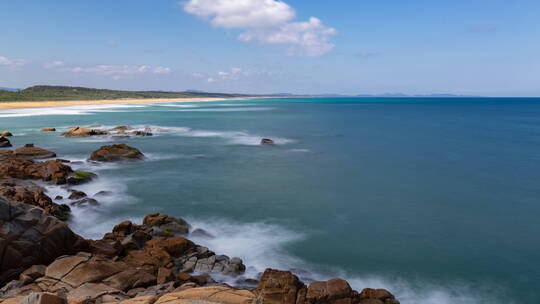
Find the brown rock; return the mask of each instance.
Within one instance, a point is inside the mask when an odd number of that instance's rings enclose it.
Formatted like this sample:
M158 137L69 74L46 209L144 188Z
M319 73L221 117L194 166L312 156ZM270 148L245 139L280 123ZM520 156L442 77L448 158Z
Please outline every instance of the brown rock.
M57 259L46 268L45 275L50 278L56 279L57 280L61 280L64 276L70 272L77 266L87 261L91 258L91 255L87 253L81 253L71 256L64 256Z
M7 179L0 183L0 196L8 200L20 202L31 205L37 206L43 209L52 215L62 220L66 220L68 218L70 211L69 207L65 205L60 205L53 202L51 198L44 193L44 189L32 183L13 179Z
M352 289L346 281L341 279L336 278L328 281L320 282L313 282L308 286L307 290L306 299L306 303L313 304L327 304L335 303L352 304L355 296Z
M124 270L125 265L119 263L111 262L107 260L95 260L93 259L82 263L77 266L62 278L62 281L72 286L77 287L83 284L88 283L100 282L104 279L114 275Z
M178 257L183 254L189 249L194 248L195 244L188 240L184 238L180 237L167 238L163 237L159 237L148 241L145 243L145 247L151 248L153 247L157 248L161 248L174 257Z
M182 291L166 294L160 297L154 304L167 304L190 303L201 301L205 301L213 303L230 304L249 304L254 303L255 297L252 291L235 289L230 287L222 286L211 286L207 287L191 288Z
M54 128L44 128L39 131L41 132L54 132L57 130Z
M26 285L27 284L34 281L34 280L44 276L45 275L46 267L45 265L34 265L22 272L19 278L20 281L24 281Z
M90 251L96 255L100 255L111 258L121 253L122 247L119 243L120 242L115 241L111 242L112 241L98 240L89 240Z
M165 268L166 267L161 267L158 269L157 280L157 284L163 284L172 281L174 281L175 277L171 269Z
M93 152L90 156L90 160L105 162L113 161L142 159L144 156L138 149L129 146L125 144L114 144L116 145L103 146L99 149Z
M375 289L367 288L362 290L362 292L358 296L359 300L360 298L360 303L365 304L375 304L377 300L382 303L389 304L399 304L399 301L395 299L395 297L388 291L384 289Z
M66 224L37 207L17 202L13 202L0 198L0 248L3 248L3 253L0 257L0 286L12 279L18 278L19 274L32 265L48 264L61 255L70 254L87 249L87 242L77 235L72 232Z
M2 153L0 156L0 176L22 179L39 179L45 181L51 181L57 184L65 184L67 178L72 171L72 168L56 160L51 160L44 162L37 162L19 157L18 157L11 153Z
M5 137L12 137L13 135L11 132L7 131L2 131L4 132L0 132L0 136Z
M149 269L153 269L152 273L155 273L159 267L164 267L168 264L172 262L172 257L162 248L146 248L141 250L137 250L129 251L127 255L123 260L125 262L130 265L137 267L149 266Z
M13 151L13 155L21 158L28 159L44 159L49 158L56 157L56 153L53 152L42 148L31 146L27 146L20 148L16 149Z
M127 291L131 289L140 288L145 288L156 284L156 278L154 275L150 274L145 271L138 269L127 269L108 278L103 281L103 283L115 288L123 291Z
M64 304L66 301L62 298L56 295L51 293L42 292L38 292L36 293L32 293L21 300L20 304Z
M94 303L104 296L110 295L111 296L118 296L122 297L127 298L121 291L112 287L99 283L87 283L71 291L67 295L67 299L69 304L80 303Z
M77 127L75 127L61 134L62 136L69 137L86 137L93 136L106 135L109 133L106 131Z
M257 288L255 291L258 303L271 304L276 304L280 303L285 304L295 304L299 290L305 287L303 283L294 275L288 271L282 271L270 269L266 269L261 277Z

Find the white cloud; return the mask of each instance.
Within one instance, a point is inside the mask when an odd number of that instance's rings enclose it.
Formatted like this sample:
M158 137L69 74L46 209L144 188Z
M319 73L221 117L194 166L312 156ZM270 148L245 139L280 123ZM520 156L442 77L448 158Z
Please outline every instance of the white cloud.
M186 12L209 20L211 24L217 27L242 29L244 31L238 36L239 40L250 42L254 41L265 44L278 44L289 45L288 54L292 56L321 56L332 50L334 46L330 41L331 37L338 33L335 29L324 25L322 21L315 17L311 17L308 21L294 23L295 13L292 7L282 1L272 0L190 0L183 5Z
M52 69L61 67L65 65L66 64L62 61L50 61L52 62L47 62L43 64L43 67L47 69Z
M58 71L79 74L91 74L110 77L114 79L120 79L126 77L148 74L168 74L172 72L172 69L168 67L164 67L160 66L154 67L146 65L101 65L84 67L74 66L67 66L61 61L46 62L42 67L49 69L54 69Z
M20 59L10 59L6 57L2 56L0 56L0 66L3 66L11 68L16 68L24 65L28 63L26 60Z

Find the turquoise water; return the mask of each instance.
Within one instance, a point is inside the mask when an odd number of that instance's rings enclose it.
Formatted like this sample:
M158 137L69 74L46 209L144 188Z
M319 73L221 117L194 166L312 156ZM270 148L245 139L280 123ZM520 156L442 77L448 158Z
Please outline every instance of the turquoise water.
M293 269L303 277L313 279L339 276L349 279L354 288L383 287L390 289L404 303L540 303L540 255L540 99L356 99L336 98L332 99L261 99L211 102L75 107L53 109L0 110L0 129L10 129L15 135L11 143L18 145L29 143L56 151L61 158L84 161L73 166L96 171L101 178L79 188L90 194L103 190L113 190L114 196L100 199L102 205L94 210L74 210L73 228L84 236L98 237L120 221L129 218L139 222L146 213L157 211L184 217L196 228L204 228L214 235L215 239L195 239L217 252L240 256L249 267L248 274L254 275L266 267ZM152 128L155 136L142 138L70 139L38 132L43 127L66 127L74 125L102 127L124 125ZM111 142L125 142L140 149L148 157L144 162L100 165L84 162L92 150ZM262 137L274 138L278 145L271 147L257 145ZM50 188L51 196L66 190Z

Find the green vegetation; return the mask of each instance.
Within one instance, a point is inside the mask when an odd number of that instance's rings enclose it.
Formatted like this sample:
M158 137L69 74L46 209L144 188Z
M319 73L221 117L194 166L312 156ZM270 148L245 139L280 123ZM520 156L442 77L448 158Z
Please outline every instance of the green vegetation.
M74 171L73 176L68 179L68 183L73 185L77 185L85 183L90 181L94 178L98 176L97 175L91 172L90 172L80 170Z
M176 92L154 91L126 91L116 90L98 89L79 87L57 86L33 86L17 92L4 90L0 90L0 102L17 101L57 101L80 100L99 100L122 99L136 99L159 98L193 98L200 97L204 98L209 97L221 98L234 97L241 97L247 95L235 94L207 93L205 92Z

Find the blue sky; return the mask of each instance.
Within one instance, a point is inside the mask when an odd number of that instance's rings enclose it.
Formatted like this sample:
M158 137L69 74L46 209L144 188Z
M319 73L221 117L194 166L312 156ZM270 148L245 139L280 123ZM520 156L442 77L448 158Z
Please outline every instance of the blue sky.
M496 96L540 96L540 2L529 0L408 0L338 0L334 1L322 0L163 0L27 0L23 1L1 0L0 5L0 87L25 87L37 84L74 85L104 88L177 90L196 89L209 91L255 93L315 93L372 94L395 92L414 94L445 93Z

